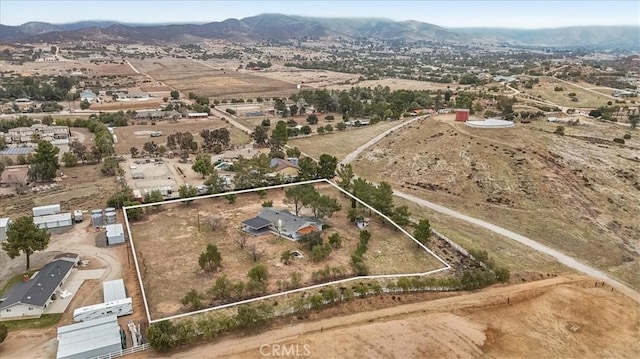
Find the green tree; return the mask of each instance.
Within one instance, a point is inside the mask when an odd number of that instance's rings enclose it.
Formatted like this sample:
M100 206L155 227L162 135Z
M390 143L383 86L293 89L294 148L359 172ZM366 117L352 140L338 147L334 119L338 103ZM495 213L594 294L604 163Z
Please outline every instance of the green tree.
M132 203L130 202L136 203L136 199L131 189L129 188L125 188L111 196L107 201L107 207L121 208L126 203Z
M342 240L339 234L337 233L333 233L332 235L328 237L328 243L334 248L340 248L342 244Z
M382 213L388 216L392 215L393 207L393 191L390 185L386 182L381 182L378 186L374 193L373 199L372 206Z
M332 115L326 115L324 119L326 120L324 121L334 121L335 119L336 118Z
M336 168L339 160L335 157L327 154L322 154L319 159L317 173L317 178L327 178L331 179L331 178L335 177Z
M341 188L347 191L351 191L351 186L354 175L353 170L351 164L341 164L337 170L337 174L340 179L336 182Z
M160 190L153 190L151 191L146 193L143 199L144 203L156 203L164 201L164 198Z
M640 124L640 115L634 114L629 116L628 115L628 119L630 124L630 128L632 129L636 129L638 125L639 122Z
M119 166L119 160L115 157L113 157L109 156L111 157L106 157L103 162L103 166L101 167L101 171L103 175L108 176L114 176L118 174L118 173L122 171Z
M211 162L211 157L206 154L200 154L196 159L192 167L195 172L201 174L203 178L212 173L214 168Z
M226 184L223 178L219 176L217 171L214 167L211 174L204 183L205 186L207 186L207 194L215 194L223 192L225 190Z
M257 145L266 145L268 138L268 134L267 130L265 126L256 126L251 136Z
M393 211L391 218L397 225L401 226L405 226L409 224L410 222L410 213L407 206L399 206L401 207L396 207Z
M297 114L299 109L297 105L295 104L294 104L288 108L292 117L296 115Z
M309 114L307 118L307 122L311 125L317 124L318 122L318 117L314 114Z
M138 156L139 152L140 151L136 148L138 147L131 147L130 149L130 153L132 157L132 158L136 158Z
M286 153L287 157L299 158L301 155L301 151L296 147L292 148L288 148L286 149Z
M229 195L225 195L224 198L227 199L228 203L230 204L234 204L236 202L237 196L236 194L227 194Z
M317 131L318 134L324 134L325 132L325 128L323 127L318 127L316 131Z
M286 122L282 121L278 121L271 135L271 139L272 149L275 145L279 151L287 142L288 138L288 131Z
M194 197L198 195L198 191L196 187L188 184L183 184L185 185L180 186L178 190L181 199L182 198L189 198ZM192 201L186 201L186 203L190 203Z
M318 170L317 167L317 163L312 159L308 157L304 157L298 160L298 164L299 168L298 175L298 179L301 181L315 179Z
M166 320L151 324L147 330L147 338L152 348L158 351L165 351L171 349L176 346L176 342L174 336L176 330L175 325L170 321Z
M0 150L3 150L7 148L7 146L6 141L4 136L0 136Z
M175 100L179 99L180 93L179 95L179 91L175 90L172 90L170 93L171 98L174 100Z
M195 310L199 310L202 306L202 300L204 299L202 295L197 290L193 289L191 289L181 300L181 304L184 306L189 307Z
M214 271L221 265L222 259L221 255L216 245L211 244L207 244L206 250L200 254L199 260L199 264L201 268L207 271Z
M59 168L58 158L57 156L60 150L47 141L40 141L36 150L33 156L33 161L29 171L29 176L31 180L50 181L56 177L56 173Z
M273 307L265 303L260 303L262 304L254 305L248 304L240 305L237 310L237 314L235 315L234 319L237 325L242 328L249 328L258 326L263 324L273 317Z
M216 299L222 300L226 300L231 298L233 288L233 284L226 275L222 275L216 279L215 285L209 289L207 293L211 295Z
M9 225L6 232L6 241L2 241L2 248L12 260L17 257L23 252L26 257L26 269L30 269L30 255L37 251L42 251L48 246L51 235L46 229L40 229L33 223L33 219L28 216L24 216L18 218Z
M326 217L324 216L331 218L333 214L341 209L341 205L340 205L335 198L330 197L326 195L319 195L314 198L310 201L310 205L313 211L314 216L319 219Z
M416 240L425 245L429 243L431 235L431 230L429 221L426 219L421 219L416 225L414 229L413 235Z
M282 252L280 260L283 264L288 265L290 264L294 257L293 252L292 252L289 250L284 250L286 251Z
M563 135L565 134L565 130L564 126L559 125L559 127L558 125L554 131L554 133L559 135Z
M266 285L267 284L269 275L267 267L263 264L260 264L262 263L256 265L249 270L247 275L250 280Z
M62 161L65 165L65 167L75 167L78 163L78 158L74 153L70 152L65 152L62 156Z
M80 103L80 107L82 110L86 110L90 108L91 105L89 101L85 99Z
M347 127L347 125L343 122L339 122L336 126L336 129L337 127L338 131L342 131L346 129Z
M285 191L285 203L289 203L294 205L295 215L297 216L299 215L299 211L303 208L305 203L309 203L312 196L317 195L317 192L313 186L309 184L299 185L291 187Z

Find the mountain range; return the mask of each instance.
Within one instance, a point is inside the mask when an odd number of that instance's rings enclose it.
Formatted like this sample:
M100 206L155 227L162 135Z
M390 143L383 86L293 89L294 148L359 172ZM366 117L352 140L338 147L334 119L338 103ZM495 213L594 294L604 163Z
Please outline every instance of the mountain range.
M396 21L374 18L319 18L273 14L263 14L241 19L230 19L202 24L125 24L112 21L87 21L65 24L53 24L41 22L31 22L16 26L0 25L0 42L49 42L85 40L101 42L131 43L138 42L148 43L195 42L199 39L221 39L239 42L270 40L284 41L294 38L307 37L319 39L327 39L339 37L348 38L368 38L384 40L402 40L411 41L422 40L466 44L474 42L527 46L616 48L640 51L640 26L588 26L530 30L494 28L444 28L432 24L415 21Z

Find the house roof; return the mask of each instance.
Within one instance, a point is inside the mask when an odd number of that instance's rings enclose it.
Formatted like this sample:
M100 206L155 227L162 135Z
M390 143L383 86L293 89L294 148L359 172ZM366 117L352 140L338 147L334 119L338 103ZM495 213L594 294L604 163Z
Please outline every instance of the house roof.
M58 341L57 358L86 357L109 353L121 345L120 327L119 327L116 314L105 317L69 325L58 328L57 335Z
M1 309L20 303L43 307L58 287L64 278L71 270L77 261L70 261L66 259L57 259L43 266L33 278L27 282L22 282L12 286L3 298L0 299L4 299L0 305Z
M282 232L294 233L311 223L314 225L322 225L322 222L312 217L306 217L296 216L288 211L270 207L264 207L257 216L275 224L280 220L282 224Z
M282 159L278 158L272 158L270 163L271 167L276 167L274 171L279 171L285 168L291 167L292 168L299 169L299 166L298 166L287 160Z
M268 226L272 223L268 220L260 217L259 216L243 221L242 224L251 228L251 229L258 230L264 228Z
M114 224L110 224L106 226L106 236L110 238L113 237L120 236L124 235L123 225L121 223L118 223Z

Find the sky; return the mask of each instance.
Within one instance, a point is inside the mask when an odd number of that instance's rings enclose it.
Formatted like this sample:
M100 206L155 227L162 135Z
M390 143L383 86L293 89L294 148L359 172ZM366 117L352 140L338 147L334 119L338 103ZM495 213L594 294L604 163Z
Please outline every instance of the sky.
M68 0L64 1L46 0L0 0L0 25L18 25L31 21L42 21L56 24L90 20L111 20L126 23L199 23L221 21L230 18L241 18L267 13L321 17L368 17L385 18L398 21L415 20L430 23L444 27L492 27L532 29L587 25L631 25L640 26L640 1L553 1L549 0L527 1L504 0L500 1L343 1L332 0L247 1L133 0Z

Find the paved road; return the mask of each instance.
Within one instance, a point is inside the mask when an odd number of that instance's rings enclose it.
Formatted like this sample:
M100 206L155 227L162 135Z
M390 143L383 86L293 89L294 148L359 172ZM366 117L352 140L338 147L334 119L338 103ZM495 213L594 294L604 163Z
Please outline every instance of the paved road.
M469 216L449 208L394 189L394 195L412 202L422 207L428 208L438 212L470 223L484 228L527 246L535 250L548 255L554 258L559 262L575 270L590 276L607 282L611 285L636 301L640 303L640 293L634 290L623 283L610 277L602 271L581 262L561 252L515 232L480 219ZM352 162L365 150L383 138L389 133L401 126L396 126L371 140L358 148L347 156L340 162L346 164Z

